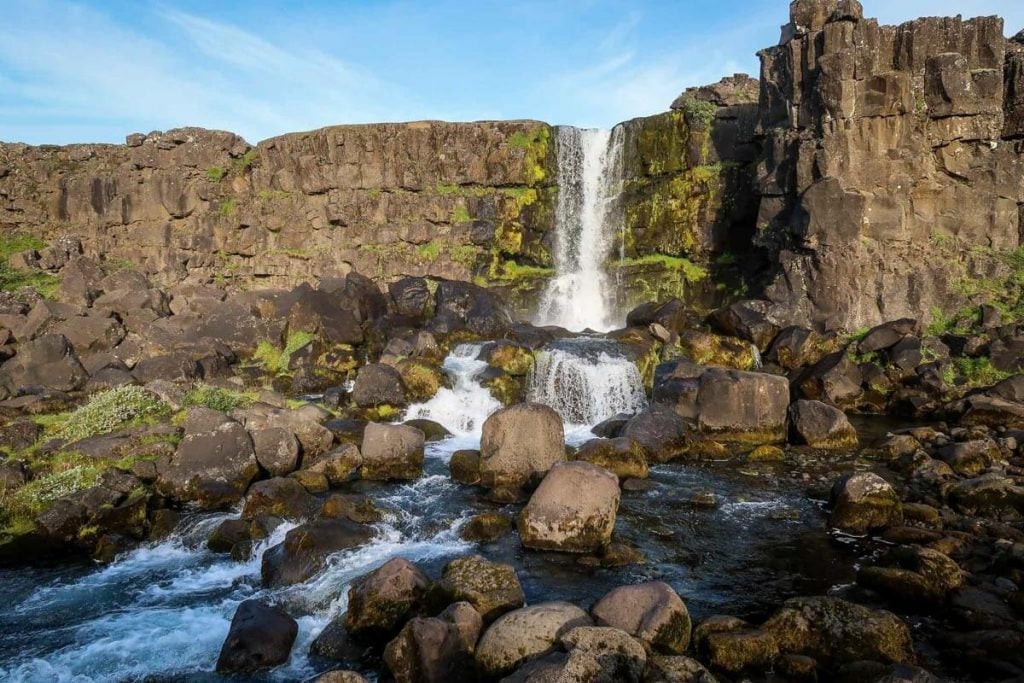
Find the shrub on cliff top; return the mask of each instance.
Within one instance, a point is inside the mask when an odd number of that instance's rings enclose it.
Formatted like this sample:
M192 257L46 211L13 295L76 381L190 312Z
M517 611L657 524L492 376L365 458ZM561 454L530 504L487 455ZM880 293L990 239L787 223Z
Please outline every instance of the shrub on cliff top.
M55 437L69 442L73 442L96 435L109 433L134 421L164 415L170 413L170 408L155 395L143 388L129 385L119 387L94 395L88 402L71 413L55 433Z

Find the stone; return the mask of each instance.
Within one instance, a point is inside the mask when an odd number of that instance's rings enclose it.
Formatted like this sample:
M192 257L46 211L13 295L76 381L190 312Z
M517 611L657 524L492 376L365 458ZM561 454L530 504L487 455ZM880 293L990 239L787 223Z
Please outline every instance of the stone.
M303 464L309 471L324 475L330 487L338 487L344 485L361 466L363 462L362 455L357 447L352 444L344 444L326 453L303 459Z
M896 546L882 557L880 564L861 568L856 575L858 584L884 594L890 599L917 607L944 603L949 593L961 586L964 580L963 574L956 562L944 554L933 549L910 546Z
M282 427L270 427L252 431L252 437L256 459L261 467L273 476L284 476L295 470L299 464L300 445L294 434Z
M313 680L313 683L369 683L367 679L358 673L353 671L332 670L322 674Z
M865 354L888 350L894 346L906 336L917 334L919 330L918 321L908 318L891 321L876 326L869 330L865 336L858 342L857 347L858 353Z
M842 477L834 484L831 492L830 503L832 509L829 521L830 526L852 534L864 534L870 531L891 526L899 526L904 521L900 500L892 486L878 475L868 472L860 472Z
M945 446L936 451L936 457L950 466L957 474L968 477L973 477L982 474L995 462L1002 458L997 444L990 439L979 439Z
M422 278L407 277L388 284L388 291L395 310L398 315L419 320L425 319L429 315L432 302L432 296L426 280Z
M472 542L491 542L511 532L515 521L508 515L498 512L485 512L473 516L460 531L460 536L465 540Z
M263 584L269 587L285 586L303 582L315 575L324 568L327 557L333 553L362 545L371 539L374 533L372 528L343 519L320 519L302 524L288 531L283 542L266 550L262 558L261 572Z
M398 635L387 644L384 653L385 664L397 683L452 683L473 681L473 668L472 645L468 646L455 625L441 618L422 618L416 617L407 622Z
M281 609L269 606L256 600L246 600L239 605L232 620L229 632L220 652L216 667L218 673L246 674L277 666L287 662L298 631L297 622Z
M254 483L246 494L242 517L246 519L251 519L262 516L270 516L293 520L308 518L319 509L318 501L295 479L277 477Z
M641 683L648 657L642 644L621 630L607 627L577 626L560 637L562 645L569 650L568 658L559 676L560 680L570 681Z
M697 423L700 431L720 441L750 444L777 443L786 439L787 410L789 403L789 384L785 378L767 374L709 368L700 377L697 398Z
M546 602L518 609L503 615L487 628L476 647L475 658L477 665L486 676L495 678L509 673L525 660L554 651L559 642L559 637L573 628L591 625L591 620L583 610L567 602Z
M438 587L442 594L451 602L466 601L480 614L485 623L490 623L505 613L522 606L525 600L524 594L514 568L508 565L491 562L480 556L476 555L454 559L445 566Z
M655 652L668 655L685 654L690 641L691 624L689 614L683 601L667 583L657 581L615 588L599 600L590 611L597 625L617 628L640 640Z
M47 334L33 340L20 344L17 355L0 366L0 386L6 387L8 391L15 393L20 389L37 386L57 391L73 391L82 387L88 379L88 375L68 340L63 335Z
M545 477L519 516L517 525L522 543L528 548L583 553L594 551L610 543L621 494L616 476L604 469L584 462L568 462L555 465Z
M348 494L336 493L328 497L323 503L320 510L320 516L327 518L345 518L360 524L370 524L379 522L383 520L383 513L373 500L367 496L359 494Z
M408 403L407 390L401 376L397 370L389 366L380 364L369 364L359 369L352 392L352 398L359 407L369 408L384 405L396 407L402 407Z
M630 478L641 479L648 478L648 468L646 457L640 444L628 437L620 437L612 439L593 439L584 443L575 454L576 460L590 463L608 470L623 480Z
M394 558L375 570L353 581L348 592L348 610L345 616L346 629L352 635L364 635L368 634L389 635L396 633L404 622L421 607L431 584L430 579L419 569L405 558Z
M513 486L520 486L545 473L555 464L565 460L564 432L561 418L555 411L545 405L534 403L525 403L498 410L488 417L483 425L480 452L480 483L490 488Z
M675 459L689 451L692 427L671 408L655 404L642 411L627 422L621 432L621 436L631 439L642 447L649 463L664 463Z
M243 426L221 413L207 408L190 408L186 418L184 435L174 454L166 463L158 462L157 487L164 495L182 502L194 502L205 508L227 507L241 500L247 488L260 472L250 436Z
M365 428L361 450L362 458L361 475L364 479L387 480L417 480L422 474L425 441L423 432L411 426L370 423Z
M673 656L653 655L648 657L647 667L644 677L645 683L719 683L706 667L696 660L683 656Z
M713 312L709 318L710 322L722 333L743 339L754 344L762 351L766 351L780 330L779 326L772 321L770 303L766 301L744 300L733 304L725 308Z
M449 460L449 465L450 475L453 481L464 484L471 485L479 483L480 479L480 452L476 450L458 450L453 453Z
M1004 514L1019 514L1024 511L1024 487L1016 483L1011 479L997 473L991 473L957 482L948 488L945 495L951 506L961 513L978 515L997 516Z
M797 400L789 408L790 430L792 442L821 450L837 450L854 448L859 444L856 431L842 411L819 401Z
M805 371L797 383L801 397L812 400L816 400L840 407L852 405L861 395L861 377L858 369L845 352L840 351L826 356L813 366Z

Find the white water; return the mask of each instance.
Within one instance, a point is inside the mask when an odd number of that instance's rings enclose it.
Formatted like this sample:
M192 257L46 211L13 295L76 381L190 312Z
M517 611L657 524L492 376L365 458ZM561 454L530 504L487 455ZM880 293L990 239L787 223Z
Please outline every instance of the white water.
M559 190L556 208L555 276L550 280L541 298L537 319L541 325L556 325L572 330L592 329L596 331L607 331L613 327L612 314L613 289L604 270L604 261L614 249L615 237L621 233L622 218L617 199L620 193L623 134L621 126L612 130L580 129L563 126L557 129L556 144Z
M635 363L615 352L614 344L583 339L561 341L537 352L536 359L530 378L528 399L549 405L561 415L569 431L572 426L591 426L619 413L637 413L647 405L641 376Z
M443 425L456 436L480 438L483 421L502 406L485 387L478 382L478 376L488 368L486 361L477 360L482 344L459 344L444 361L443 368L452 380L452 388L443 387L428 401L410 406L406 412L405 419L423 418L432 420Z

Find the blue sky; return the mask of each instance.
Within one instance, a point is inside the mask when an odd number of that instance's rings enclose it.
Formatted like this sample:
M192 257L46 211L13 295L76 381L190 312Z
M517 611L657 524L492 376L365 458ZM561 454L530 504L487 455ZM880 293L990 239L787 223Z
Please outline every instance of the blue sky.
M193 125L231 130L254 142L276 134L340 123L429 119L465 120L526 118L588 126L607 126L629 118L665 110L683 87L711 82L740 70L757 75L756 50L774 44L788 13L788 0L654 0L626 3L607 0L309 1L300 3L230 2L0 0L0 140L36 143L121 142L127 133ZM1009 36L1024 27L1024 3L1019 0L863 0L867 14L893 24L922 14L1004 15Z

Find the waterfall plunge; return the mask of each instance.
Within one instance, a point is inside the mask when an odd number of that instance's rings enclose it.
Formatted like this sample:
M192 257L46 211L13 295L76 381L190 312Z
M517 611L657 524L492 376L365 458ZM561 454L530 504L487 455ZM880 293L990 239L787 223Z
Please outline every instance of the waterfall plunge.
M592 329L605 332L613 326L610 301L614 295L603 268L604 261L614 247L615 237L622 231L617 202L622 170L623 129L619 127L612 130L579 129L563 126L557 129L556 144L559 189L555 218L556 240L554 259L556 272L542 296L537 317L539 324L557 325L572 330Z
M623 356L616 342L579 338L554 342L536 353L536 361L531 375L528 396L529 400L546 404L556 410L568 425L594 425L619 413L637 413L647 405L642 380L636 364Z

